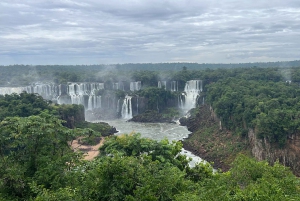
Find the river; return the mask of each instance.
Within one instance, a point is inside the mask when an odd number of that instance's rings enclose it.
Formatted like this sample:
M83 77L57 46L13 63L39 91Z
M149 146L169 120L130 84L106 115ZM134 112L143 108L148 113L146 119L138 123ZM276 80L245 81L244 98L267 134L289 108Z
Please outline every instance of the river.
M187 138L190 133L185 126L181 126L177 124L165 123L147 123L127 122L126 120L122 119L116 119L114 120L105 120L105 122L109 123L109 125L113 126L120 132L116 133L116 135L125 134L123 133L129 134L133 132L136 133L140 133L142 137L148 138L159 141L166 138L170 141L176 140L174 141L182 140L183 138ZM202 161L203 160L199 157L193 154L189 151L182 149L182 153L191 158L192 158L192 160L189 165L193 167L196 163L197 163Z

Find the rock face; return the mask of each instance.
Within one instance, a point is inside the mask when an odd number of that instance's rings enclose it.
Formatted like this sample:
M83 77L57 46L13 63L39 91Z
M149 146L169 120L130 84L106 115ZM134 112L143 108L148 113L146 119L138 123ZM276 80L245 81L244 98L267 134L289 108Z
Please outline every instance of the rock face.
M221 169L226 172L230 167L231 163L237 154L243 151L243 150L246 145L245 141L238 136L234 135L229 131L225 129L220 129L219 120L216 116L212 108L208 105L201 105L200 107L195 109L195 111L191 111L191 116L187 118L181 118L180 121L181 125L187 126L188 130L192 132L187 139L183 140L183 147L196 155L209 162L213 162L214 169Z
M282 148L280 148L275 144L271 144L266 138L262 139L257 138L254 130L250 129L248 133L248 138L250 143L252 155L258 160L266 160L271 164L272 164L277 160L282 164L286 166L290 167L296 176L300 176L300 156L299 158L300 150L300 134L295 134L289 137L287 141L286 146Z
M285 147L281 148L276 144L269 142L267 138L262 139L258 138L254 129L249 129L247 137L242 138L233 134L225 128L222 125L213 110L209 105L202 105L199 109L198 107L196 114L188 118L181 118L180 123L188 128L192 133L189 138L183 141L184 147L202 158L206 160L215 162L216 168L220 167L224 170L228 169L230 163L238 153L248 153L258 160L265 160L272 164L278 160L282 164L290 168L296 176L300 176L300 133L289 136Z
M213 110L210 106L206 105L201 105L199 109L195 108L191 110L192 113L196 113L195 114L190 116L191 117L183 117L179 119L179 121L182 126L186 126L189 131L193 132L198 130L199 128L207 126L211 126L219 122L219 120L215 114Z

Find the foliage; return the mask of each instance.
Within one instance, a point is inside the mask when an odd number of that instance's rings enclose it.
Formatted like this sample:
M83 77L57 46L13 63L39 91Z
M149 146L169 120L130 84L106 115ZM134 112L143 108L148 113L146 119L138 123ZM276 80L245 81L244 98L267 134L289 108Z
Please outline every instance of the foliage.
M107 123L103 122L99 122L93 123L85 121L81 121L83 122L80 122L75 125L77 127L75 128L80 128L85 129L83 128L88 128L93 130L97 136L107 136L113 134L112 132L114 128L112 127Z
M111 136L107 141L100 149L102 155L112 154L117 153L127 156L139 156L143 155L145 157L149 158L153 161L157 160L162 163L170 163L177 166L178 168L183 169L187 166L188 161L186 158L179 154L183 145L179 142L175 142L175 141L170 144L168 140L166 139L159 142L149 139L140 137L140 134L134 134L130 135Z
M76 114L76 106L52 106L37 95L23 93L19 95L0 96L0 200L300 200L300 181L286 168L277 163L271 166L264 161L259 162L241 155L234 162L230 171L223 173L217 172L213 173L209 164L200 164L193 168L189 167L187 158L179 153L182 147L181 142L155 141L142 138L137 134L110 137L102 148L100 157L93 161L80 161L80 156L72 151L69 144L75 136L95 136L91 129L77 129L71 130L61 125L64 122L43 111L48 109L51 114L71 116ZM166 64L167 68L178 71L164 73L167 79L180 81L181 90L185 81L193 79L202 79L206 85L205 91L206 99L213 107L225 127L243 136L248 128L255 128L260 138L267 138L283 146L288 136L298 132L299 128L299 86L293 83L300 80L300 68L284 69L255 67L234 69L205 69L211 65L201 64L202 71L196 70L200 66L195 64L184 64L188 67L182 69L182 64ZM81 72L82 66L52 66L51 69L43 66L32 67L18 66L10 67L25 75L17 75L8 81L8 67L4 67L0 83L14 82L20 78L22 84L35 81L34 77L46 78L53 73L55 82L62 83L69 81L99 81L107 83L118 81L113 71L101 74L96 73L106 69L102 66L88 66L85 72ZM162 111L170 106L168 100L174 98L174 94L156 87L159 77L157 72L147 70L152 69L160 69L159 65L145 63L143 71L135 72L131 78L151 87L142 90L137 94L149 98L149 109ZM118 70L135 70L139 65L126 64L114 66ZM76 127L87 127L103 132L98 125L84 123ZM209 129L205 129L201 136L213 135ZM129 81L132 72L128 72L122 76ZM124 92L117 92L117 97L124 97ZM216 144L222 136L214 135ZM266 63L265 66L278 65L275 63ZM218 152L225 152L220 145ZM213 63L213 68L222 66ZM284 82L292 79L292 84ZM249 62L248 66L257 65ZM225 149L237 148L229 146ZM65 72L54 73L60 70Z
M50 109L49 102L50 101L45 101L41 96L34 94L30 94L28 93L24 92L20 94L4 95L0 95L0 120L2 120L6 117L14 117L12 116L26 117L31 115L35 115L40 114L40 112L46 109Z
M66 187L57 191L41 190L37 197L41 200L58 195L62 192L65 192L64 196L70 201L72 197L75 200L181 200L259 200L297 200L300 194L300 186L299 179L292 174L288 169L282 166L277 163L273 166L269 166L266 162L258 162L242 155L237 158L229 172L221 173L217 172L213 173L211 167L208 163L204 164L199 164L194 168L186 168L181 170L170 163L162 162L158 160L153 161L150 157L146 157L143 153L135 156L130 154L126 155L114 152L113 156L111 155L103 155L95 161L89 162L83 166L79 166L76 171L70 171L70 176L72 183L72 187ZM130 137L133 141L133 136L123 136L122 139Z
M168 105L168 100L172 99L176 96L170 91L166 90L162 88L153 87L149 87L144 89L139 92L139 95L144 97L147 98L148 102L147 103L147 109L152 110L156 110L159 112L160 112L170 105Z
M241 155L236 159L231 170L225 173L213 172L211 166L207 163L198 164L194 168L187 166L187 158L179 154L182 146L180 142L169 143L166 139L160 142L142 138L138 134L117 136L110 137L101 149L101 156L93 161L79 162L75 153L70 151L67 144L63 139L73 136L61 134L71 131L55 123L61 123L46 113L41 116L35 116L24 118L15 117L7 119L1 123L2 132L1 145L1 156L0 167L1 181L0 196L6 200L117 200L226 200L297 200L300 195L300 181L286 168L277 163L273 166L269 166L266 162L259 162ZM56 142L56 150L52 147ZM40 124L41 128L35 125ZM38 152L34 151L36 147Z
M38 116L22 117L9 117L3 120L0 124L1 131L0 140L0 175L1 179L0 186L0 195L5 194L23 198L27 197L30 193L29 183L33 181L48 188L60 187L63 183L64 174L70 164L75 165L78 160L78 156L70 148L68 141L71 141L75 137L83 133L83 131L75 130L71 130L63 126L62 125L62 121L46 113L42 113Z
M207 99L212 105L215 111L222 121L223 125L229 129L233 130L242 129L237 133L245 133L241 130L246 130L249 128L255 128L259 136L268 138L272 142L276 142L283 147L288 136L297 132L300 127L299 98L300 94L300 90L297 84L288 84L284 82L262 81L245 80L237 78L228 78L217 82L208 86L207 89L209 91Z
M174 119L178 119L180 117L180 113L177 108L172 107L174 108L169 107L171 108L167 108L162 112L162 116L165 118L173 120Z
M134 71L132 75L132 79L136 81L142 81L142 85L146 87L157 87L158 80L158 73L154 71Z

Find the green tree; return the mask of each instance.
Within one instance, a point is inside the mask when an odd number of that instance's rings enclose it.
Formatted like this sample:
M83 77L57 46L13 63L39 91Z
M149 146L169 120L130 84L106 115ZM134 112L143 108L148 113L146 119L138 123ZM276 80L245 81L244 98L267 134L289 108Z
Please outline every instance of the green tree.
M0 195L13 197L25 198L30 195L30 190L29 183L34 181L38 185L42 185L46 188L53 188L60 187L64 181L64 174L70 165L75 165L80 157L71 150L69 142L76 136L82 134L83 132L79 130L72 130L62 126L62 121L46 113L42 113L40 116L20 117L9 117L3 120L0 124L0 176L1 180L0 185Z

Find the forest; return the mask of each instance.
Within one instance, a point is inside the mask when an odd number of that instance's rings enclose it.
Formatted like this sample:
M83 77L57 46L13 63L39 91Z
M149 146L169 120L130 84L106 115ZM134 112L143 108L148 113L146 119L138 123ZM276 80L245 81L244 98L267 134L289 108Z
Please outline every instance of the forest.
M103 125L90 124L79 117L70 123L67 117L82 113L83 106L77 105L58 105L35 94L22 93L0 96L0 200L300 200L300 181L289 168L282 165L279 160L272 165L265 161L259 161L248 155L238 154L230 166L229 171L213 170L213 164L206 162L191 168L188 164L189 160L185 155L181 155L182 142L156 141L144 138L137 133L107 136L98 157L90 161L83 160L83 153L72 151L70 142L80 136L88 138L107 135ZM188 80L198 79L203 81L204 88L200 95L214 110L224 128L240 138L245 140L249 129L254 129L258 138L268 140L276 146L283 149L291 136L299 134L300 125L299 100L300 67L246 67L242 65L238 68L209 68L197 69L181 63L177 70L159 72L147 69L134 71L130 68L119 76L112 70L102 71L96 67L82 71L76 66L59 67L37 68L22 66L4 67L0 68L20 68L19 74L7 77L9 70L1 75L1 86L25 85L51 74L47 80L58 84L70 82L103 82L107 84L123 80L142 81L142 89L131 93L148 98L148 109L157 111L157 106L173 112L174 107L169 107L169 99L179 96L179 92L172 92L156 87L159 80L176 80L180 92ZM124 92L116 90L117 96L125 96ZM202 104L202 99L198 98L198 107ZM13 83L17 80L22 80L18 83Z

